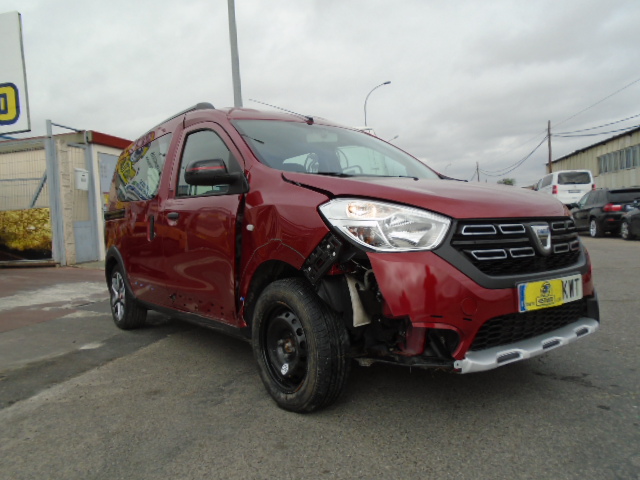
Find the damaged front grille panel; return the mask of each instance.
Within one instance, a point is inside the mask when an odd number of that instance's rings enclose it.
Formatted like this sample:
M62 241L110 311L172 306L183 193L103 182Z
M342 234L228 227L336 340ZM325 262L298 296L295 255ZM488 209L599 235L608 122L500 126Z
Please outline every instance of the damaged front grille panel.
M586 298L578 301L568 303L561 306L520 313L515 313L488 320L479 330L470 349L474 351L482 350L498 346L506 345L547 333L574 322L587 315Z

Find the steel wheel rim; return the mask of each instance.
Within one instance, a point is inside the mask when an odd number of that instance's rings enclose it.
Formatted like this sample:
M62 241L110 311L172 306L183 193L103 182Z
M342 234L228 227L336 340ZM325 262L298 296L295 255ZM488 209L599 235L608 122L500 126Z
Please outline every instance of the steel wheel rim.
M597 226L594 219L590 223L590 235L593 237L595 237L597 230Z
M623 239L627 239L629 235L629 231L628 224L625 222L624 221L621 225L621 235Z
M263 355L269 373L273 380L287 393L292 393L300 388L306 376L308 367L307 356L308 356L306 335L298 317L291 311L287 309L282 309L271 314L263 331Z
M123 321L125 310L125 287L124 280L120 272L116 272L112 275L111 284L111 307L113 314L117 321Z

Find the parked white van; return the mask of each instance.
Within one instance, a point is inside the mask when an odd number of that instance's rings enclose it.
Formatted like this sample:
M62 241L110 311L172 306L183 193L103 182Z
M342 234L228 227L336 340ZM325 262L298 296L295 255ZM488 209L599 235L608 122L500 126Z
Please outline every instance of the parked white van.
M583 195L596 188L591 171L587 170L565 170L551 173L543 177L537 184L535 190L553 195L559 200L566 205L576 203Z

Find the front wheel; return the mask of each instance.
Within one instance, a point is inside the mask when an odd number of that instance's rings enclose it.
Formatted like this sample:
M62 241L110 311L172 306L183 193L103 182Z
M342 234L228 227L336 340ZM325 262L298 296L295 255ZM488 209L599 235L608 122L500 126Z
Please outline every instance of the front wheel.
M309 412L325 407L336 401L345 386L350 365L347 355L349 341L347 332L341 320L326 306L307 282L301 278L290 278L277 281L268 286L257 301L252 328L252 345L261 378L268 392L280 407L286 410L302 413Z
M146 309L140 306L132 294L127 287L125 281L122 266L118 265L114 267L111 273L109 286L111 310L113 319L116 326L124 330L139 328L145 325L147 313Z
M589 230L590 236L594 238L601 237L603 236L603 232L596 219L591 219L590 222L590 226Z

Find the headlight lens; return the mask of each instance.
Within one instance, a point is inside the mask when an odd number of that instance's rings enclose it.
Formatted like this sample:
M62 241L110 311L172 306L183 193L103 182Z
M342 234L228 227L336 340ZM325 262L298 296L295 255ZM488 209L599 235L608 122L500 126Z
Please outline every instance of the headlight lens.
M431 250L439 245L446 234L451 222L449 218L420 209L385 203L358 199L337 199L320 206L321 213L329 223L338 229L348 238L377 251L404 251Z

